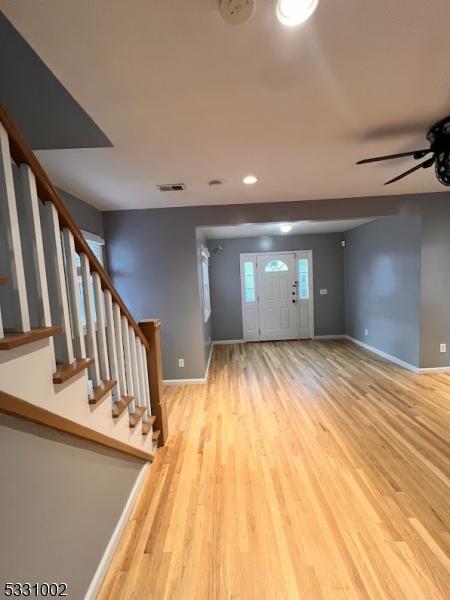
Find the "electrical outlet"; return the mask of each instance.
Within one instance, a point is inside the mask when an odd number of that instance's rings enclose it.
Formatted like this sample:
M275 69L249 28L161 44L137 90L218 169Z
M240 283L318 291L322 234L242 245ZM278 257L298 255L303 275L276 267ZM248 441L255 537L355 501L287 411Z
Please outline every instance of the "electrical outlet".
M442 353L446 353L447 351L447 347L445 343L441 343L443 344L440 344L440 352Z
M184 359L182 358L181 357L178 361L178 365L180 368L184 368L185 364L184 363Z
M365 329L364 331L364 335L367 336L368 336L369 332L368 329Z

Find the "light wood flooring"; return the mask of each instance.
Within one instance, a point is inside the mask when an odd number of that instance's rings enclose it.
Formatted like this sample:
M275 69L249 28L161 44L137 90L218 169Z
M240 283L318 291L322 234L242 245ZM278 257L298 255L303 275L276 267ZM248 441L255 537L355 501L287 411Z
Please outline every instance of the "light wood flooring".
M331 599L448 600L450 596L450 426L450 375L415 375L378 358L345 341L307 341L215 346L208 384L167 388L171 435L167 447L159 450L100 594L101 600L130 599Z

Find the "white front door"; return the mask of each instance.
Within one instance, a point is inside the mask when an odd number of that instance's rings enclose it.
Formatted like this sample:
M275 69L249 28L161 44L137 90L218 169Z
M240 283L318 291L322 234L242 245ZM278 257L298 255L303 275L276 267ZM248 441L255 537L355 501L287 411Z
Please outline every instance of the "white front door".
M299 335L297 300L297 290L298 278L296 266L296 253L276 254L257 255L257 270L260 340L279 340L298 339Z

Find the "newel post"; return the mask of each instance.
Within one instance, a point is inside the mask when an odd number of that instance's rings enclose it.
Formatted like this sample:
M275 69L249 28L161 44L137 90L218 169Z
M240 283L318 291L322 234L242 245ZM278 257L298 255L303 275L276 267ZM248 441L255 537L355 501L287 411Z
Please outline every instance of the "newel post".
M160 431L160 436L158 442L158 446L163 446L168 436L168 428L167 409L163 395L163 387L162 364L160 342L160 328L161 322L157 319L152 319L139 322L139 326L141 330L148 342L150 347L147 353L147 365L150 394L151 412L156 418L153 428Z

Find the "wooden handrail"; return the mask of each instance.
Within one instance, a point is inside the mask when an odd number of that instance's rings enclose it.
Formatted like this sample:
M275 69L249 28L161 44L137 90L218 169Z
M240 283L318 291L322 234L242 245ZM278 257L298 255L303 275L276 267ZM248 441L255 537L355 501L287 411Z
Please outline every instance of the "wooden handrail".
M49 178L33 152L28 146L24 138L14 123L4 106L0 102L0 121L8 134L11 156L17 165L24 163L29 165L35 177L38 196L41 201L51 201L57 210L61 227L69 229L74 238L76 251L87 255L91 271L98 272L103 290L109 290L115 303L120 307L121 314L126 317L128 321L148 351L149 343L130 313L114 287L109 277L85 240L81 232Z

